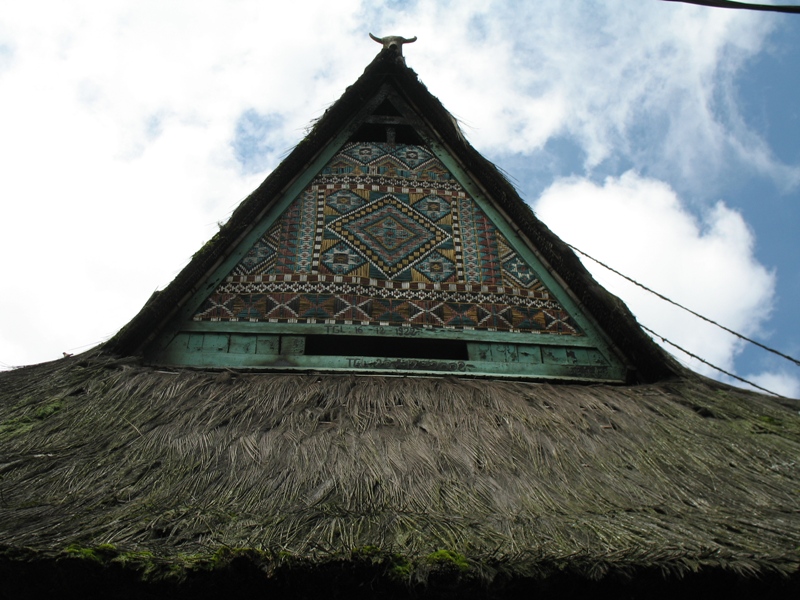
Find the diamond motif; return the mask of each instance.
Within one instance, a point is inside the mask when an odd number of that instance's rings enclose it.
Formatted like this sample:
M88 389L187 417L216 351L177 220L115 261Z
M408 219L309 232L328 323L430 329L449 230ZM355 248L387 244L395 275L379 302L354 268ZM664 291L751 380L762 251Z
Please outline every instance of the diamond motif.
M514 282L524 288L528 288L538 281L538 275L515 253L511 258L505 261L502 266L505 274L509 276Z
M360 207L365 203L364 199L353 192L348 190L340 190L326 197L326 204L341 214L345 213Z
M362 145L355 145L348 147L343 150L343 154L355 159L361 163L366 164L386 154L385 150L377 144L364 144Z
M274 267L277 257L277 255L279 228L274 226L253 245L234 270L235 274L249 274L266 271Z
M416 210L424 214L434 222L439 220L446 215L450 213L451 208L449 202L445 198L432 194L421 199L413 205Z
M455 263L443 256L438 252L435 251L415 265L415 269L419 271L432 281L439 282L447 281L456 271Z
M396 147L391 154L399 159L411 169L413 169L421 164L431 160L433 156L421 147L417 146L407 146L404 145Z
M406 227L399 221L392 216L387 217L363 228L371 237L375 241L385 250L394 251L403 244L415 237L419 232L413 231Z
M449 239L450 235L421 214L391 195L386 195L369 203L363 207L333 221L327 225L328 229L360 252L389 277L396 275L413 263L423 258L441 243Z
M341 275L347 274L367 262L358 252L346 244L342 242L332 247L321 255L322 263L333 273Z

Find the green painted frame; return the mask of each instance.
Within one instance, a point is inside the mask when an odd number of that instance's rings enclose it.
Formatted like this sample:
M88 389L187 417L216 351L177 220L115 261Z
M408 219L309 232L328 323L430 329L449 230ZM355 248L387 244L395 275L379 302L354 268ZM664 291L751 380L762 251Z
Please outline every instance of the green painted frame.
M392 85L385 83L380 89L267 208L179 309L168 324L145 351L145 358L153 364L216 368L267 370L441 374L445 373L476 376L624 382L628 372L623 360L600 329L563 284L552 276L541 258L446 147L439 140L429 125ZM383 101L388 99L432 150L527 263L533 267L545 285L584 332L580 337L524 332L505 332L440 328L286 323L214 321L197 323L191 319L198 308L321 170ZM287 340L311 335L384 337L388 339L413 337L417 340L446 339L464 341L469 349L469 360L371 357L354 353L335 356L305 356L301 343L297 352L258 353L237 351L245 347L258 348L260 339L277 338L279 347ZM501 349L514 347L526 360L484 360L487 355L509 356L515 354ZM579 354L592 357L582 360L576 358ZM481 354L481 345L488 349Z

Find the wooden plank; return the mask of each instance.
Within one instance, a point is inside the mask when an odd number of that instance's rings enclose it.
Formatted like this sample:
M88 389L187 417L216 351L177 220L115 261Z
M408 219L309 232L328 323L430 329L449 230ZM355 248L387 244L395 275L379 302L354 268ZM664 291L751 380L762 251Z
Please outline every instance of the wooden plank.
M257 340L258 340L257 336L245 334L234 334L230 334L228 352L232 354L256 354Z
M302 355L305 351L305 336L281 336L280 345L280 355Z
M543 350L543 360L544 364L560 365L608 365L609 363L599 351L590 349L580 348L547 348Z
M278 355L280 352L280 337L276 335L256 335L256 354L263 355Z
M576 380L602 382L624 382L625 371L617 367L544 364L528 364L516 362L504 362L441 360L433 359L325 356L237 354L210 352L200 353L168 354L164 357L170 365L179 365L206 368L229 368L245 370L309 371L389 374L400 375L441 375L446 374L473 377L494 377L524 379L559 380Z
M472 343L468 344L470 359L475 361L488 362L520 363L527 364L538 364L542 363L542 351L540 347L535 345L519 344L493 343L487 343Z
M202 354L212 353L228 353L230 338L229 334L222 334L206 333L203 338Z
M468 341L492 341L512 343L533 343L540 345L595 347L592 340L584 336L563 335L521 331L517 332L439 328L429 328L413 326L390 326L350 324L304 323L279 323L240 321L191 321L184 324L181 330L189 332L228 332L313 335L332 335L393 337L425 339L452 339Z
M187 341L187 351L194 353L203 353L203 343L205 335L203 334L189 334Z
M407 120L403 117L397 116L375 115L371 115L365 119L365 123L385 125L402 125L407 123Z
M168 356L175 360L176 364L191 365L198 361L198 366L209 364L199 356L209 354L215 355L230 354L242 360L246 355L258 355L265 358L259 360L267 364L277 356L301 356L305 354L305 336L290 335L286 336L235 333L183 332L176 336L173 342L155 361L164 361ZM572 346L558 346L534 344L513 344L483 341L466 343L470 362L508 366L490 369L491 373L500 370L504 373L514 365L524 370L533 365L541 365L543 374L550 367L594 367L613 368L624 374L624 369L609 362L598 349ZM366 358L359 354L357 345L342 345L339 356L322 355L309 357L319 369L340 368L341 359L348 360L353 357ZM386 365L395 360L418 361L423 359L412 357L399 358L367 357L367 363L375 365ZM216 358L210 362L218 365L220 359ZM224 364L231 363L227 359Z

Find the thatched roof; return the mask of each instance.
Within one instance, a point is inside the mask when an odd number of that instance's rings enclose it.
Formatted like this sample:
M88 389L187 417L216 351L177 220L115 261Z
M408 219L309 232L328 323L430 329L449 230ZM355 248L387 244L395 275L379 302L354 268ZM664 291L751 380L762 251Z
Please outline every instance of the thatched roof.
M624 305L597 285L572 252L537 219L498 170L466 143L444 108L393 53L383 50L358 80L164 291L156 295L115 338L85 355L0 373L0 598L70 589L105 597L214 597L244 594L290 597L516 597L535 594L566 598L602 593L645 598L680 596L775 597L800 593L800 417L797 406L709 381L679 368L643 333ZM585 385L421 377L291 374L156 368L143 363L141 351L294 179L357 112L364 99L387 81L402 92L457 160L515 222L529 242L636 370L637 386Z
M4 373L0 378L0 534L5 569L64 574L77 559L89 560L103 576L206 578L214 565L230 576L228 560L236 556L252 570L246 579L265 583L337 575L353 586L365 567L377 585L405 590L437 573L448 572L447 583L488 590L509 585L552 585L567 574L573 587L592 582L691 581L700 574L718 584L756 577L784 586L800 584L800 512L796 503L800 486L800 418L796 410L759 395L696 378L632 387L564 385L428 378L245 374L186 371L163 372L96 353Z

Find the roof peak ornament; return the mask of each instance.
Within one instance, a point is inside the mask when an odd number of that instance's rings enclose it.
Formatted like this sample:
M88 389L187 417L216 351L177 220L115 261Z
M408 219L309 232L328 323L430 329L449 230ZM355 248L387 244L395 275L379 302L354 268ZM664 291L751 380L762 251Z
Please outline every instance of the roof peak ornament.
M385 36L380 38L369 32L369 36L376 42L382 44L384 49L391 49L396 51L401 58L403 56L402 47L403 44L412 43L417 40L417 35L410 39L399 36Z

